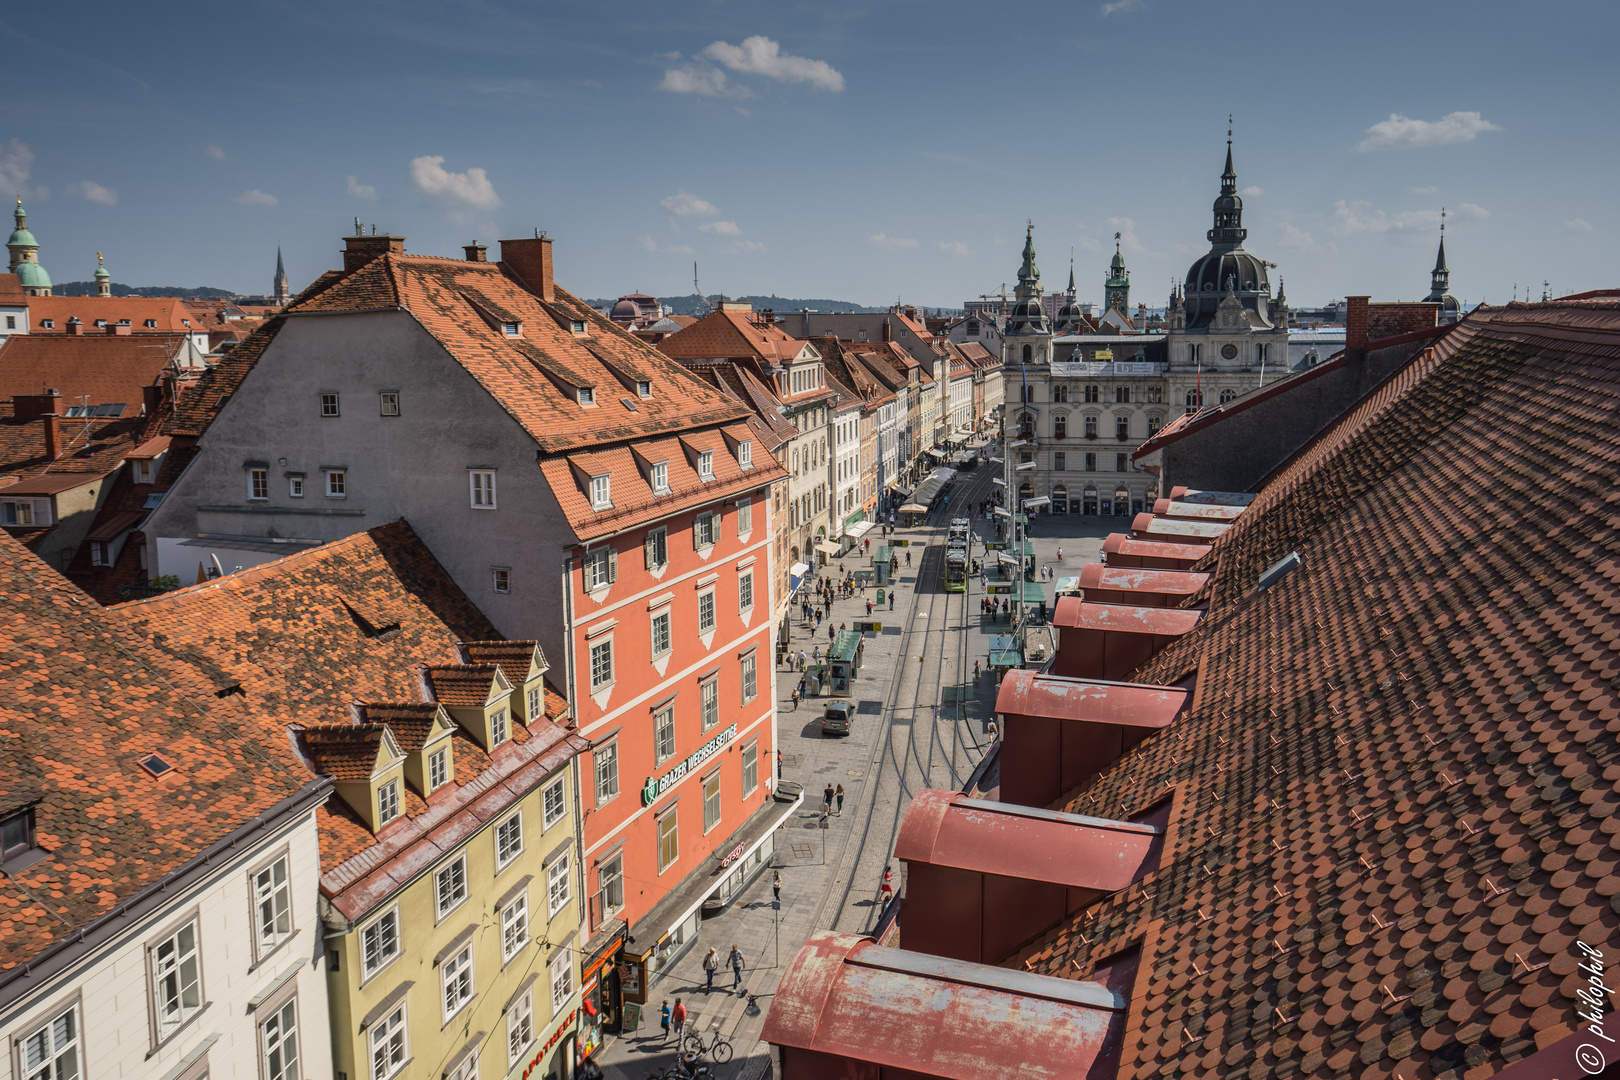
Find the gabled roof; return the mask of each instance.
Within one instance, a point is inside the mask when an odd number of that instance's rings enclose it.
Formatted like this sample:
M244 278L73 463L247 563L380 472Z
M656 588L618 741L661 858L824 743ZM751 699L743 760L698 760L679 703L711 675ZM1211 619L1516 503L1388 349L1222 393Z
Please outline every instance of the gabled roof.
M716 359L748 359L770 366L792 361L800 355L808 343L792 337L774 323L767 323L757 313L719 309L660 341L656 347L667 356L681 360Z
M172 365L188 341L184 334L112 335L98 333L80 336L40 334L12 334L0 346L0 401L23 395L39 395L53 389L61 394L63 411L72 406L124 403L123 416L140 415L145 387L157 385L164 371Z
M29 335L65 335L69 319L78 318L88 338L99 320L113 325L127 319L135 336L156 333L183 333L202 332L205 328L179 298L71 296L35 297L27 299L31 326ZM147 320L155 320L156 326L150 330L144 325ZM48 319L55 325L49 329L43 325Z
M448 707L483 709L496 693L511 689L512 683L500 675L500 668L491 662L482 664L440 665L424 668L422 674L433 700Z
M1120 942L1155 937L1143 967L1155 973L1124 1055L1121 1076L1263 1064L1268 1075L1292 1077L1489 1075L1570 1034L1582 1021L1572 988L1582 941L1605 951L1620 932L1620 873L1610 841L1620 802L1613 783L1620 718L1620 503L1620 413L1620 303L1607 300L1520 305L1478 311L1386 387L1333 424L1267 483L1211 559L1211 612L1200 625L1134 673L1149 682L1198 668L1198 691L1188 714L1112 763L1067 805L1072 812L1126 816L1178 789L1185 819L1150 891L1111 899L1061 924L1012 960L1044 973L1081 971ZM1302 564L1263 594L1254 591L1259 572L1293 550Z

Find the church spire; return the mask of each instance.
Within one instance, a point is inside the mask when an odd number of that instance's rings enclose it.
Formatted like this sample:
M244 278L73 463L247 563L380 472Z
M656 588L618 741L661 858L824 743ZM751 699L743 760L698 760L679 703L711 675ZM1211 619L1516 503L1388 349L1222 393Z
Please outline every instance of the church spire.
M97 297L110 297L110 273L105 269L103 252L97 251L98 267L94 274L95 289Z
M1442 296L1449 290L1449 272L1446 261L1444 239L1446 210L1442 207L1440 230L1440 236L1436 262L1431 275L1431 296Z
M284 267L281 250L278 244L277 264L274 282L274 298L277 306L284 306L290 302L290 289L287 276Z
M1221 178L1221 191L1213 206L1213 225L1207 236L1212 245L1232 249L1240 247L1247 234L1242 225L1242 199L1237 193L1237 181L1232 154L1232 133L1230 115L1225 165Z
M1026 222L1026 241L1023 251L1022 263L1018 275L1018 296L1022 299L1030 296L1040 299L1040 273L1035 261L1036 256L1032 238L1032 222Z

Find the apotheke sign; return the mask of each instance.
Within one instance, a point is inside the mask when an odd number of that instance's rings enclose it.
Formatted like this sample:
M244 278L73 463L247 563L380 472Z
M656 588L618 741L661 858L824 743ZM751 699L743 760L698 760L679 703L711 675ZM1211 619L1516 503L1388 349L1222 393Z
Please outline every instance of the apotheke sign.
M661 777L649 777L642 790L643 805L650 805L688 773L714 754L735 736L738 727L734 724L715 736L702 747Z

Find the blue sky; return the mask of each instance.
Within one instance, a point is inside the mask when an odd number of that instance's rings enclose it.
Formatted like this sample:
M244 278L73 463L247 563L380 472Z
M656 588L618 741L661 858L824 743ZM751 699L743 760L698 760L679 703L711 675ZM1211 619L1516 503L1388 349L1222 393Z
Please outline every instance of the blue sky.
M1355 293L1409 300L1426 292L1440 206L1446 205L1453 292L1466 301L1502 302L1547 278L1557 293L1615 285L1616 68L1610 55L1620 16L1612 3L1200 3L1187 0L996 4L814 0L588 4L343 0L337 3L90 3L12 7L0 20L8 63L0 144L0 186L23 190L44 264L57 281L88 279L102 250L116 281L267 290L279 243L296 289L332 265L354 218L406 236L409 251L458 255L460 245L544 229L555 238L558 281L585 296L689 293L694 258L705 290L950 306L1014 280L1025 218L1034 220L1045 285L1061 288L1073 249L1083 298L1098 299L1114 232L1123 232L1137 298L1158 304L1205 243L1231 111L1251 251L1276 262L1295 306Z

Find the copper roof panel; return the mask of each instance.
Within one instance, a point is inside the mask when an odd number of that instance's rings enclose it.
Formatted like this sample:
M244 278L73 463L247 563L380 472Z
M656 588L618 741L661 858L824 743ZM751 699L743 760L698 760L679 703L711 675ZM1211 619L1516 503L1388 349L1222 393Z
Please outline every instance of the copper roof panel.
M1089 602L1073 597L1059 597L1055 607L1052 624L1061 628L1170 636L1179 636L1187 633L1196 626L1203 613L1196 610L1130 606Z
M1042 674L1024 668L1008 671L1002 682L995 705L995 712L1011 715L1045 716L1107 724L1157 728L1167 727L1188 705L1190 691L1176 687L1097 681Z

